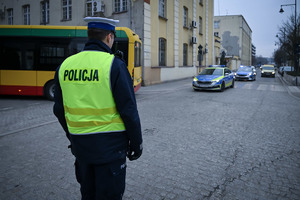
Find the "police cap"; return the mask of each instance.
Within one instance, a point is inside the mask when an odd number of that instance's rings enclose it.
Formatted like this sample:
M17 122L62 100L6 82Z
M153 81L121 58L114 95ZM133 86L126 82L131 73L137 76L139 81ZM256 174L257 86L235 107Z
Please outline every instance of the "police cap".
M88 22L88 29L90 28L94 28L106 30L114 32L116 26L118 22L119 24L119 20L110 19L106 18L98 17L86 17L85 16L84 21Z

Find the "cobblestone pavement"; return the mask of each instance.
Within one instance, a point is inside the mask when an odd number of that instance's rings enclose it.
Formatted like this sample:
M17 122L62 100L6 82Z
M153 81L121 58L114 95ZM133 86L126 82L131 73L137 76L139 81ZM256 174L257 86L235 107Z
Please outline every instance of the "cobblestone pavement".
M141 119L144 139L144 153L140 159L132 162L128 161L126 184L124 200L200 200L204 199L215 200L256 199L260 200L281 199L300 200L300 100L289 94L288 88L277 79L265 78L259 78L254 82L236 82L235 88L226 90L222 92L193 92L191 85L191 79L187 79L148 87L142 87L136 95ZM52 107L53 103L43 99L33 98L0 98L0 200L71 200L80 199L79 186L75 180L73 163L74 159L67 148L68 142L55 118L52 114Z

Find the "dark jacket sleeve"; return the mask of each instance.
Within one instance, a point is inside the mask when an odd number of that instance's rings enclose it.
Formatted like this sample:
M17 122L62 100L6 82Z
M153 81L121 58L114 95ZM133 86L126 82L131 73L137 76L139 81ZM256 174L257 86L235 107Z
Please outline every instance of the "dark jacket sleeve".
M63 128L66 133L66 137L67 135L68 139L70 139L66 121L65 118L64 108L63 103L61 87L60 86L58 76L59 71L59 67L58 67L55 74L55 80L54 78L55 84L54 97L54 101L53 112L58 119L59 122Z
M138 112L132 80L125 63L123 61L116 57L112 65L111 72L111 83L112 91L116 105L118 111L125 125L127 134L130 142L130 148L137 151L142 149L142 136L140 120Z

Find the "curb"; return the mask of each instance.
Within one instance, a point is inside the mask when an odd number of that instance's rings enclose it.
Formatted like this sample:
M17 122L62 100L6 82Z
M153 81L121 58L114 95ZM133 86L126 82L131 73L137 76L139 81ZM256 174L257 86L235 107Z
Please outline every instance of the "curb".
M290 87L290 83L285 80L285 78L280 75L278 75L279 79L280 79L284 86L287 90L289 95L297 99L298 100L300 100L300 96L299 97L297 95L293 94L294 93L290 90L289 85ZM300 91L300 87L298 86L294 86L297 87L299 88ZM300 95L300 92L299 94Z

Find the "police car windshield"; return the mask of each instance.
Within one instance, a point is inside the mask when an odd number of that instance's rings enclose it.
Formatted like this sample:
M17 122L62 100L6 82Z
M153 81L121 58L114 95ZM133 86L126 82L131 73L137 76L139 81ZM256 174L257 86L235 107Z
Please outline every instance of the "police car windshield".
M252 70L252 68L248 67L242 67L238 69L238 72L251 72Z
M200 74L201 75L223 75L223 69L216 69L214 68L212 69L207 68L203 70Z

